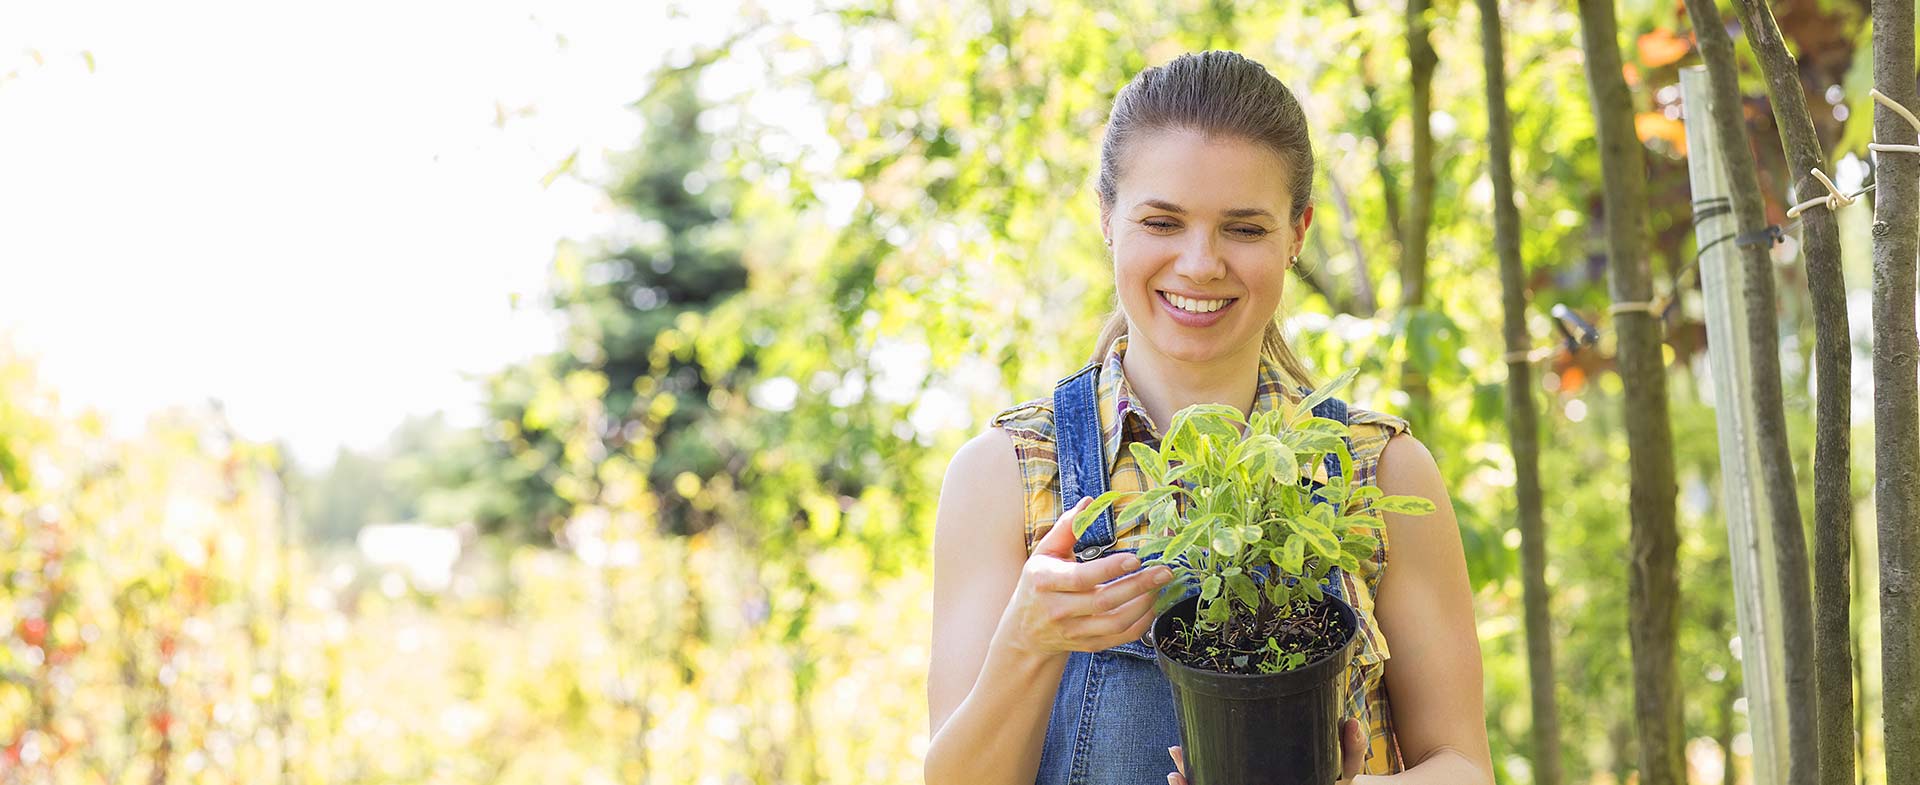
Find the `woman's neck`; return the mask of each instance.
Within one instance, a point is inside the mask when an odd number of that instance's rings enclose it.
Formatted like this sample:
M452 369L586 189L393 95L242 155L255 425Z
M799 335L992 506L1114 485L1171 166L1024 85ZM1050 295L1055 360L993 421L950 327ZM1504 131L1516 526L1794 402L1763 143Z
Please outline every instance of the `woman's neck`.
M1234 354L1221 356L1204 363L1188 362L1165 356L1135 337L1129 339L1122 358L1122 366L1133 394L1155 425L1155 430L1164 435L1175 413L1188 406L1200 403L1219 403L1237 407L1245 415L1250 416L1255 398L1261 345L1257 342Z

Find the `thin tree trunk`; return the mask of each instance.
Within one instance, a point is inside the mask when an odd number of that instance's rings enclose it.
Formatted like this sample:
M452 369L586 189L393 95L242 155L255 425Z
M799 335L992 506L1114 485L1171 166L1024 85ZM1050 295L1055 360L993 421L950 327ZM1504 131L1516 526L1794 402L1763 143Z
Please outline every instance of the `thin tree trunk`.
M1554 690L1555 684L1549 595L1544 573L1546 553L1539 470L1539 435L1530 364L1525 356L1531 344L1526 325L1525 277L1511 163L1512 130L1508 108L1499 0L1479 0L1488 113L1489 168L1494 190L1495 243L1499 258L1503 293L1505 343L1508 354L1508 423L1511 448L1515 462L1517 510L1522 541L1523 600L1525 616L1532 719L1531 727L1533 782L1537 785L1561 785L1558 714Z
M1851 645L1851 552L1852 506L1850 472L1851 401L1851 342L1837 221L1831 210L1818 206L1801 214L1810 296L1814 312L1814 359L1817 379L1816 430L1814 453L1814 665L1817 700L1816 727L1818 774L1820 785L1852 785L1855 767L1853 729L1854 703ZM1795 178L1794 200L1801 201L1826 192L1811 171L1828 165L1807 107L1798 67L1769 8L1755 0L1735 0L1745 35L1763 73L1791 176Z
M1869 710L1869 696L1864 668L1864 656L1863 627L1866 622L1863 613L1853 615L1850 633L1851 657L1854 683L1857 688L1857 709L1854 715L1854 739L1858 785L1868 785L1868 768L1865 743ZM1851 567L1852 585L1865 586L1864 564L1865 559L1859 548L1855 547Z
M1629 634L1633 658L1635 723L1638 730L1642 785L1684 785L1680 685L1677 668L1678 585L1674 463L1665 371L1658 319L1644 311L1626 311L1615 317L1629 456L1632 563L1629 590ZM1579 4L1585 63L1602 162L1610 293L1615 302L1650 302L1652 277L1648 268L1644 157L1635 129L1631 97L1623 76L1613 0L1581 0Z
M1388 148L1388 126L1385 113L1380 106L1375 81L1363 57L1361 64L1361 87L1368 104L1361 118L1376 145L1375 168L1381 183L1383 203L1389 227L1387 249L1391 250L1401 240L1402 222L1399 198L1399 184L1386 158ZM1358 19L1362 15L1354 0L1346 0L1346 5L1351 17Z
M1791 451L1787 441L1779 357L1778 321L1773 269L1766 241L1740 243L1739 250L1746 271L1745 290L1756 441L1761 454L1761 476L1769 504L1776 570L1780 585L1786 702L1789 708L1787 733L1789 785L1815 785L1818 780L1817 695L1813 663L1814 639L1810 579ZM1738 233L1751 236L1767 227L1754 157L1748 140L1732 42L1713 2L1689 3L1688 8L1712 87L1712 117L1726 165Z
M1920 188L1920 157L1907 151L1876 154L1873 242L1873 378L1875 402L1875 498L1879 540L1882 647L1882 705L1888 782L1913 782L1920 777L1920 586L1914 582L1920 561L1920 408L1920 384L1915 380L1920 353L1915 321L1917 193ZM1873 82L1883 94L1912 111L1920 106L1920 92L1915 86L1914 0L1879 0L1872 4ZM1873 136L1882 143L1913 143L1916 131L1887 107L1875 105Z
M1316 245L1310 247L1309 253L1314 257L1311 263L1303 263L1295 267L1301 280L1328 303L1330 309L1336 313L1354 313L1352 301L1325 272L1326 261L1330 258L1330 253Z
M1329 168L1326 172L1330 192L1341 219L1341 235L1354 257L1352 313L1363 316L1373 316L1378 307L1370 277L1369 268L1366 255L1357 235L1357 226L1349 199L1338 177Z
M1428 259L1427 246L1431 219L1434 184L1432 131L1430 123L1433 75L1438 60L1430 42L1427 18L1428 0L1406 0L1406 39L1411 71L1411 101L1410 112L1412 124L1411 167L1413 180L1403 232L1401 276L1401 306L1416 312L1425 305ZM1410 409L1417 428L1429 414L1430 394L1425 369L1416 368L1411 357L1403 367L1403 387L1411 399Z
M1723 693L1718 703L1718 723L1715 740L1723 755L1723 769L1719 785L1736 785L1737 781L1733 740L1735 736L1734 703L1743 696L1737 666L1722 679ZM1715 609L1712 628L1717 634L1725 628L1724 610Z

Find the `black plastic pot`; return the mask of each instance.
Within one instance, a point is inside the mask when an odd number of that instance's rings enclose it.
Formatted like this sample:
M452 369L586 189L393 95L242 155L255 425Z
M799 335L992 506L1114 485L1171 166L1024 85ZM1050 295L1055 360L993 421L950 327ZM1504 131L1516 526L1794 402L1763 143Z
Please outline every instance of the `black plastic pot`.
M1345 639L1335 652L1291 671L1271 674L1234 674L1196 668L1174 660L1160 649L1159 642L1173 638L1176 619L1184 629L1192 627L1199 600L1197 594L1169 608L1153 624L1156 660L1171 685L1178 718L1189 785L1334 785L1341 774L1339 727L1344 696L1340 694L1341 678L1352 657L1358 618L1350 606L1330 594L1323 597L1343 623Z

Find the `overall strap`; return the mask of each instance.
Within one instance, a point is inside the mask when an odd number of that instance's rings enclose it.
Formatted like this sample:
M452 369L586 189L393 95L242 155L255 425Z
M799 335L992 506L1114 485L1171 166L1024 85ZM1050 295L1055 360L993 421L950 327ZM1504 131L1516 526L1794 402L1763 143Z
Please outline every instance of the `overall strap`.
M1054 423L1059 492L1062 512L1071 508L1083 497L1096 498L1108 491L1108 474L1098 416L1097 385L1098 363L1094 362L1056 384L1054 395ZM1103 510L1076 541L1074 548L1077 559L1083 561L1097 558L1116 542L1111 506Z
M1315 406L1312 413L1314 416L1335 421L1345 425L1350 425L1348 406L1342 399L1329 397ZM1322 586L1324 592L1346 600L1341 590L1340 567L1334 566L1329 569ZM1337 455L1331 453L1325 457L1328 478L1341 476L1340 463ZM1352 440L1348 437L1342 437L1350 455L1352 451ZM1310 394L1312 390L1302 387L1302 394ZM1315 498L1320 499L1320 495L1316 491Z

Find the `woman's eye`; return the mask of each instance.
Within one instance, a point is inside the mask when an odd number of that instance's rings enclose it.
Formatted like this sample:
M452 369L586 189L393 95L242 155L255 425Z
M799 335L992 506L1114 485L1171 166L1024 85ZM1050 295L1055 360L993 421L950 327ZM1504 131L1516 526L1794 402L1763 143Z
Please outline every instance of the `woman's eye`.
M1262 237L1269 231L1255 227L1238 227L1229 231L1250 239ZM1150 228L1163 231L1178 228L1178 224L1164 221L1146 220L1140 223Z

